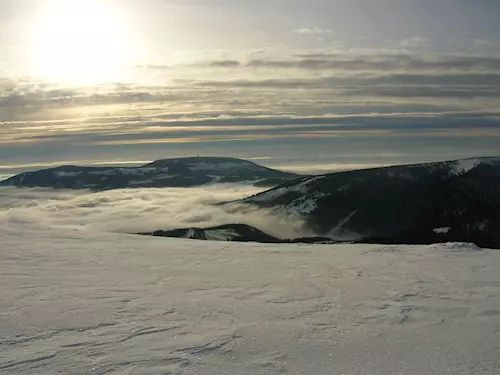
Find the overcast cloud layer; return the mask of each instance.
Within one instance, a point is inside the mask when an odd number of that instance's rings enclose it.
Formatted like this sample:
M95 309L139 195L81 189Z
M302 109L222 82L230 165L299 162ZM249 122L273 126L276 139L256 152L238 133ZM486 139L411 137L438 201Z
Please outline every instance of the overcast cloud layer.
M26 35L35 32L26 25L38 16L47 0L41 2L4 0L0 8L0 30L5 37L0 41L0 174L9 174L32 167L54 163L77 164L148 161L159 158L196 155L214 155L256 158L265 164L292 168L295 164L321 170L340 164L378 165L496 154L500 137L500 28L492 17L500 12L499 3L492 1L474 2L474 6L459 1L380 1L357 0L350 2L327 0L277 2L249 1L149 1L139 8L136 2L107 0L103 3L113 9L118 6L128 19L128 45L140 41L132 59L123 60L107 79L85 84L38 76L28 67L30 43ZM66 62L63 45L51 52Z

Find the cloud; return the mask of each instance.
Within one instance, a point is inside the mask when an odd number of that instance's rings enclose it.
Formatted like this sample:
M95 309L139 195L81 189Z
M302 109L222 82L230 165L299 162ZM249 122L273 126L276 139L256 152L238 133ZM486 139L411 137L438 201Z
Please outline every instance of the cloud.
M156 95L149 92L136 92L132 91L124 92L119 91L115 92L100 93L96 92L92 93L79 92L75 90L67 89L61 89L47 90L37 89L34 91L22 91L10 93L6 95L0 95L0 107L23 108L35 107L42 108L88 106L115 104L139 103L159 101L169 101L179 99L170 94Z
M477 129L488 129L489 137L498 123L498 100L500 96L500 56L405 53L389 51L336 52L332 50L264 50L233 53L221 51L188 59L175 58L179 63L168 66L142 67L138 73L145 80L140 82L103 84L96 87L68 87L30 80L0 79L0 159L3 165L27 164L34 159L43 164L59 160L139 160L204 153L214 155L247 157L254 154L256 147L282 146L275 152L294 153L296 148L288 144L302 142L313 149L321 142L348 143L355 139L374 144L388 144L397 149L394 138L426 135L434 139L450 128L449 140L457 139L456 129L461 128L478 134ZM481 139L476 144L489 144L490 139Z
M365 71L376 73L396 71L419 72L439 71L446 72L450 71L485 72L497 72L500 68L500 56L428 54L414 54L399 52L397 53L336 53L332 54L324 53L304 53L279 59L263 56L257 58L253 56L239 60L210 60L187 63L181 63L174 65L140 67L141 69L162 70L177 70L193 68L257 69L261 68L278 70L283 69L322 70L331 70L351 72Z
M316 36L323 35L336 35L336 34L333 30L329 29L325 29L316 27L312 28L303 28L291 30L295 33L301 34L304 35L312 35Z
M222 88L253 88L284 89L288 90L293 89L327 89L338 90L337 95L341 95L353 89L359 96L368 95L372 92L374 87L397 88L405 87L410 90L421 88L427 88L426 95L431 96L436 92L436 96L443 97L445 92L448 97L463 97L463 91L468 89L470 97L497 97L500 86L500 74L490 73L418 74L404 73L362 76L327 76L316 78L281 78L246 80L202 81L193 83L199 87ZM397 97L397 89L393 95Z
M287 69L291 68L313 70L332 70L384 72L399 71L418 72L441 71L445 72L454 71L477 71L481 72L488 71L495 72L500 69L500 57L496 56L466 56L431 54L422 56L402 53L394 54L362 55L334 54L320 54L314 53L297 55L297 59L278 60L254 59L245 64L239 65L254 68L272 68Z
M416 48L428 45L430 41L429 38L423 37L411 37L413 38L408 38L401 41L400 46L406 48Z
M482 88L476 88L472 90L468 88L417 87L404 87L400 88L396 87L376 87L372 88L353 89L342 93L346 96L356 97L360 95L378 97L403 98L455 98L459 99L500 98L500 89Z
M233 60L226 60L224 61L213 61L208 64L211 67L232 68L237 67L241 64L237 61Z
M127 233L135 233L191 227L207 227L233 223L249 224L279 238L293 238L312 234L303 228L303 222L278 216L270 211L240 204L226 205L217 205L221 202L231 201L258 193L263 190L245 186L218 186L189 189L149 189L121 190L98 193L91 193L84 191L62 191L43 189L26 189L0 188L0 222L8 223L13 222L72 228L81 228L96 231Z
M228 111L238 109L237 105L255 103L254 107L262 107L260 102L263 98L245 94L242 89L264 88L275 89L308 89L311 96L314 89L331 89L347 91L354 87L360 96L374 92L370 86L405 85L411 88L430 86L436 90L426 90L426 96L461 98L497 98L497 92L484 87L499 86L500 56L467 56L432 54L425 55L407 54L354 54L302 53L278 59L265 56L246 59L208 60L168 66L151 66L144 68L152 74L164 70L175 70L175 77L163 82L157 78L159 83L148 86L118 83L92 88L61 87L35 81L6 79L0 80L0 120L11 121L33 119L40 119L39 112L83 107L109 106L118 104L141 106L158 103L171 103L176 106L190 104L199 107L200 102L210 108L222 103ZM401 92L401 98L418 97L404 91L392 90L392 97ZM452 86L467 86L467 90L454 90ZM364 94L358 87L368 88ZM137 110L145 113L142 107Z
M444 130L448 132L450 139L458 135L453 132L457 129L475 131L479 129L488 129L497 130L500 111L467 111L447 110L438 106L410 106L400 113L393 110L402 110L402 104L395 104L386 108L374 106L370 113L368 103L358 107L348 107L348 113L326 113L314 115L299 115L291 113L273 114L266 112L234 111L225 116L216 111L201 113L153 116L139 121L134 117L128 118L114 117L99 119L84 124L59 122L41 122L40 124L4 123L0 131L0 156L23 151L34 152L37 147L42 151L51 145L59 152L66 150L70 152L81 147L108 147L148 145L182 145L221 142L251 142L292 139L363 138L390 138L401 136L417 135L427 132ZM393 89L381 87L370 95L390 95ZM413 88L407 90L407 95L417 95L419 91ZM357 92L352 93L345 91L342 96L359 96ZM421 96L430 93L420 91Z
M472 41L472 47L478 49L486 49L490 50L495 49L496 51L500 45L500 44L498 40L484 39L477 38Z

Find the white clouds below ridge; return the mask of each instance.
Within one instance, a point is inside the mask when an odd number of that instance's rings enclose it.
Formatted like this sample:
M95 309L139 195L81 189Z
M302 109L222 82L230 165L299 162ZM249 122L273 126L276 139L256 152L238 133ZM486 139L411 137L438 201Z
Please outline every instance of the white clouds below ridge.
M253 226L279 238L294 238L313 234L303 229L300 221L277 216L269 211L239 204L226 206L217 203L231 201L252 195L265 190L247 186L218 185L213 187L193 188L137 189L108 191L99 193L92 193L85 191L76 191L41 189L0 188L0 223L27 223L53 227L83 228L93 231L125 233L138 233L192 227L208 227L220 225L241 223Z

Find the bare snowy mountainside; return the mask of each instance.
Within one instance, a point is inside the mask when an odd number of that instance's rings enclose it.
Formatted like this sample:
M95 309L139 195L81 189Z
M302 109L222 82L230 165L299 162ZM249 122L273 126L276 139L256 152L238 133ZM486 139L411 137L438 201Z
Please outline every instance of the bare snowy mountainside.
M89 189L95 191L101 191L114 189L135 188L188 187L193 187L217 183L249 183L259 186L275 186L292 179L299 178L296 174L270 169L242 159L213 157L193 157L191 158L182 158L158 160L140 167L96 167L64 166L31 172L26 172L12 177L0 183L0 186L33 187L40 187L64 189Z
M500 370L499 348L500 338L500 252L457 243L427 246L337 245L272 245L192 241L52 228L40 225L3 223L0 231L0 372L11 375L96 374L162 375L167 374L205 375L323 374L410 375L498 374Z
M483 247L500 247L500 158L476 158L455 161L396 166L337 173L299 179L240 201L242 203L269 209L286 216L299 218L306 221L310 229L318 235L330 237L337 240L350 240L366 242L403 243L428 243L452 241L473 242Z

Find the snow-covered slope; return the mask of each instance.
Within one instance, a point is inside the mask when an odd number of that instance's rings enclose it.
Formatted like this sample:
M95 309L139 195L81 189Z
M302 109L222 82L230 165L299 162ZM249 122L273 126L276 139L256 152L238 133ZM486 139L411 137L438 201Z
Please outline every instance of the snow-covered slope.
M447 241L475 242L484 247L500 247L500 158L478 158L454 161L389 167L337 173L314 177L307 177L287 183L239 202L272 209L278 213L307 220L310 226L320 235L326 235L339 240L354 240L402 243L427 243ZM440 228L448 228L448 231L435 231Z
M206 157L195 157L193 158L183 158L159 160L141 167L131 168L63 166L44 170L23 173L0 182L0 186L37 187L76 189L106 190L127 188L176 187L191 187L217 183L249 183L261 186L275 186L284 182L299 177L294 174L270 169L245 160L230 158Z
M9 375L104 374L164 375L169 374L204 375L322 374L407 375L500 374L500 369L500 252L480 249L464 243L426 246L331 245L318 246L222 243L97 233L0 223L0 373Z

